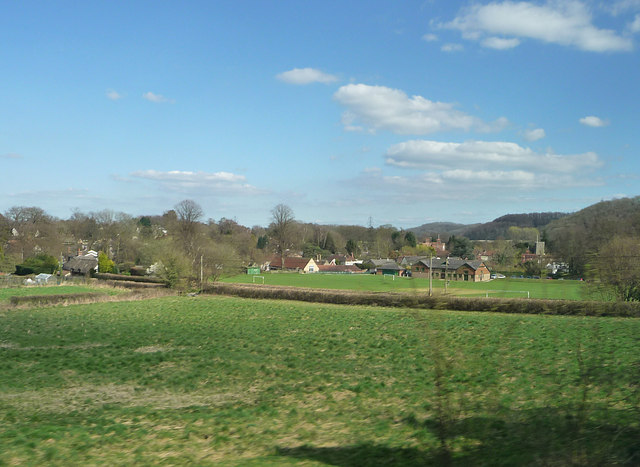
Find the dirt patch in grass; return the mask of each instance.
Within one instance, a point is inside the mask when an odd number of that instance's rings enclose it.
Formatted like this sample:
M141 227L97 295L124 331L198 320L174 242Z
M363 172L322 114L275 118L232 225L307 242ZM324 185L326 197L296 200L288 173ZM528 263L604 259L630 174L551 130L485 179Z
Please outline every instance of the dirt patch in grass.
M133 352L146 354L149 353L163 352L171 350L171 348L166 346L154 345L150 346L148 346L140 347L134 350L135 351Z
M238 403L249 403L253 401L248 392L224 393L219 393L212 391L199 390L194 392L174 392L167 390L148 389L129 384L112 384L96 385L86 384L66 387L61 389L53 390L35 390L4 392L0 393L0 405L28 412L37 411L53 413L66 413L72 411L89 411L107 404L116 404L123 407L148 407L156 409L175 409L193 406L205 406L212 407Z

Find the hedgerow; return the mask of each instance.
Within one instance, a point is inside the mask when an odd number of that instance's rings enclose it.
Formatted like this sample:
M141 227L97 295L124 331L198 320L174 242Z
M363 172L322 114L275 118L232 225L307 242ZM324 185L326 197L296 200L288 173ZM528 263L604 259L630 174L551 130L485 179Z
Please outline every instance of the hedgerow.
M367 305L391 307L469 311L511 313L520 314L534 314L590 316L640 317L640 303L525 299L486 298L480 297L429 296L422 294L365 292L261 285L216 283L205 288L204 293L231 295L249 298L278 299L350 305Z

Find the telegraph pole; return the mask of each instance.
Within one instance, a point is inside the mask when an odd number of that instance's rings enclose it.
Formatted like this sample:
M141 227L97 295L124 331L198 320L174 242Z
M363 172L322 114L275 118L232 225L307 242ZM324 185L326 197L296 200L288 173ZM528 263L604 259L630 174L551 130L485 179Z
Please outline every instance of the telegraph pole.
M433 293L432 282L432 261L433 257L431 254L430 258L429 271L429 296L431 297Z
M444 290L445 296L447 293L447 289L448 275L448 271L449 257L446 258L445 267L445 292Z

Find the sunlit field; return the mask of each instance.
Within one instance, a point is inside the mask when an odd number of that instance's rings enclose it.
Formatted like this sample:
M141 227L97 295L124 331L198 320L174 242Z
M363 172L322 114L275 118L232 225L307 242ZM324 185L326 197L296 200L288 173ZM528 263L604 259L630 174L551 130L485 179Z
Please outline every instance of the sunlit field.
M603 465L640 463L640 355L637 351L640 320L404 310L203 296L0 311L0 465L76 465L187 464L210 465Z
M225 282L248 283L317 288L387 292L398 291L420 293L427 293L429 289L429 280L425 278L414 278L383 276L367 274L309 274L287 273L265 273L255 278L251 275L239 275L224 279ZM493 280L486 282L479 282L449 281L446 292L452 295L521 298L558 299L579 300L585 298L585 283L581 281L534 279L516 279L507 278ZM434 293L445 293L445 281L433 279L432 284Z

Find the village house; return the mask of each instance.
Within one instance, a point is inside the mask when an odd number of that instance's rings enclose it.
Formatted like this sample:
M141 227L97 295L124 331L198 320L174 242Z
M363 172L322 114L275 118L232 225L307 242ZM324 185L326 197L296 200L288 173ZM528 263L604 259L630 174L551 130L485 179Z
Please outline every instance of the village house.
M292 271L308 273L314 273L318 272L318 265L312 258L292 257L284 257L284 262L281 256L276 255L269 260L265 265L265 270L270 271L282 270L285 271Z
M444 279L458 281L463 281L478 282L490 280L491 273L482 260L466 260L461 258L451 257L449 258L434 258L432 262L432 268L433 278L438 279ZM412 268L412 276L417 277L428 278L430 274L429 268L430 260L419 260Z
M428 238L424 241L426 242L421 243L421 245L434 248L435 252L437 256L446 256L447 252L446 247L446 243L443 243L439 237L435 240L437 241L433 242Z
M68 258L63 265L63 270L67 271L73 275L90 275L92 271L97 272L98 270L98 265L97 252L91 250L86 254Z

